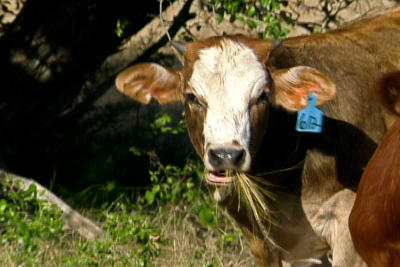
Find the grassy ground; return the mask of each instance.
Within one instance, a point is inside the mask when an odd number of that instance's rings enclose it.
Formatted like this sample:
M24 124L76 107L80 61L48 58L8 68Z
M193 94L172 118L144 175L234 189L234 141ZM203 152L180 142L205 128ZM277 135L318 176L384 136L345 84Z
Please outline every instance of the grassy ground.
M161 235L164 239L169 241L168 246L163 246L160 252L160 256L155 259L154 266L245 266L252 266L252 259L249 250L243 240L241 233L229 219L222 214L220 219L221 223L213 228L203 226L198 217L189 212L184 207L176 207L171 209L169 214L173 216L160 216L155 223L163 227Z
M0 201L0 235L1 239L0 258L0 266L155 266L159 267L196 266L208 267L219 266L254 266L253 259L240 231L224 212L216 208L207 191L197 186L187 176L183 181L181 175L171 175L182 171L175 169L169 171L168 179L160 182L156 172L153 187L146 191L145 195L132 205L127 197L121 197L109 204L105 203L101 208L87 212L104 228L104 239L86 240L73 231L62 231L62 221L59 210L37 199L33 188L27 191L14 191L3 181L3 191L5 195Z

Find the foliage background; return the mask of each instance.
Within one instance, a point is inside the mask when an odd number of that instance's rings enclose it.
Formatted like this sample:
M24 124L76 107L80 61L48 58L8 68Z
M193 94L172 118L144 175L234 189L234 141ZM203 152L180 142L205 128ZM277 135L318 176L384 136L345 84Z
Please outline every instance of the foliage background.
M180 64L168 43L167 28L171 37L177 40L189 41L216 35L241 33L262 38L284 38L292 35L318 33L334 28L349 20L375 13L394 5L397 1L375 0L194 0L135 1L120 0L109 2L90 0L0 0L0 168L37 180L77 208L85 208L91 216L98 215L109 241L88 242L69 232L60 238L61 229L57 210L46 208L36 200L32 187L28 192L8 195L0 201L0 229L5 250L0 256L4 262L15 265L22 259L29 266L43 266L43 261L54 262L54 266L117 266L123 264L145 266L154 261L156 266L251 266L252 260L237 228L210 200L208 191L202 183L202 166L190 143L182 118L182 103L160 108L155 102L145 107L120 94L114 86L115 76L125 67L139 62L150 61L177 68ZM4 192L13 192L13 185L4 184ZM40 244L43 233L49 242ZM175 261L173 265L168 259L172 254ZM67 256L60 256L58 251L67 252ZM31 203L32 208L20 203Z
M68 194L70 190L78 192L89 187L100 187L110 181L126 188L141 187L150 183L148 172L150 164L148 155L136 156L128 150L133 146L148 151L154 151L164 164L183 166L188 158L196 158L187 135L184 131L174 134L170 132L156 133L151 124L165 112L155 102L148 106L139 105L118 93L114 86L114 80L118 72L128 65L145 61L154 61L172 67L180 66L168 43L166 28L173 38L180 40L193 40L217 34L243 33L264 38L282 38L292 34L319 32L336 27L347 20L383 9L396 3L392 1L320 0L246 0L208 0L144 1L140 6L134 1L116 1L112 3L89 0L70 1L34 0L2 0L0 18L0 82L0 167L23 176L34 178L60 195ZM182 105L164 108L172 120L170 124L174 127L181 121ZM160 21L160 7L163 12L164 26Z

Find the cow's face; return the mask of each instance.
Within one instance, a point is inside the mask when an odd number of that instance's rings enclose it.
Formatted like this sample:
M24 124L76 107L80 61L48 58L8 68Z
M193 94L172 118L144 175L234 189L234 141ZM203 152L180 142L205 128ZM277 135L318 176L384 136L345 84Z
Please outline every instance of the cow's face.
M259 60L252 49L240 43L227 39L222 39L218 45L208 47L200 46L192 48L189 44L190 51L196 50L197 58L191 66L191 74L187 81L186 92L186 116L190 135L197 150L202 158L207 169L215 173L227 170L241 171L245 172L250 169L252 154L254 155L261 140L267 124L267 101L266 97L268 81L267 75L263 65Z
M228 183L233 181L236 177L227 177L222 173L227 170L249 173L252 161L264 136L268 120L268 105L272 102L285 108L290 111L295 111L307 106L307 95L312 92L317 95L317 105L331 98L335 91L332 82L324 75L313 69L301 66L282 70L272 70L268 73L265 66L269 53L276 47L272 41L264 41L241 36L216 37L187 44L184 55L186 63L181 69L175 70L150 63L140 64L129 68L121 73L118 77L116 83L119 90L137 100L147 104L154 96L161 104L185 98L186 110L186 117L189 134L196 149L208 170L206 174L207 180L211 183Z

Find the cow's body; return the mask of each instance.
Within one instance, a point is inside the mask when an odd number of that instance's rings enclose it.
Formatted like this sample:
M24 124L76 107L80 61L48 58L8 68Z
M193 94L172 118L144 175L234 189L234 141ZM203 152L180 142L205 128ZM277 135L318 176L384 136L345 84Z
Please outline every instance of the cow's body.
M347 220L355 198L354 193L364 168L387 129L387 118L373 98L372 93L374 86L383 73L400 69L400 8L373 18L354 23L328 33L286 39L281 42L254 39L243 36L215 37L187 44L184 56L186 63L181 69L174 70L150 63L140 64L127 69L118 76L116 84L119 90L144 103L148 103L152 97L163 103L186 98L186 117L189 134L196 149L207 168L206 179L209 184L216 187L215 199L226 206L230 214L235 218L249 241L253 253L261 266L311 266L331 250L333 266L365 266L355 251L351 241ZM263 186L273 194L264 197L262 208L269 216L254 219L248 206L239 203L243 198L232 185L240 183L239 175L229 175L223 170L256 175L273 186ZM324 129L321 134L299 133L295 131L295 112L307 105L307 96L312 92L317 95L317 104L325 113ZM269 225L267 219L272 219L274 223Z
M355 247L369 267L387 267L400 266L400 118L398 118L394 124L389 130L375 152L368 164L362 177L353 209L350 217L349 224ZM380 85L380 90L378 90L378 97L383 105L396 115L400 117L400 72L396 72L385 77Z

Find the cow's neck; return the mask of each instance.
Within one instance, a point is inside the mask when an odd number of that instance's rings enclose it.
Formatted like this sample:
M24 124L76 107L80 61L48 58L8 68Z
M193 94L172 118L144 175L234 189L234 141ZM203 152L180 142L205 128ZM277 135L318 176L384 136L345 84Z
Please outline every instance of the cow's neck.
M305 148L301 139L301 135L295 131L296 114L291 114L281 109L277 108L271 107L269 112L270 114L266 134L255 158L256 160L252 167L255 174L262 175L262 177L274 185L280 187L298 192L301 185L301 172L305 157Z
M275 190L285 191L285 193L304 197L313 196L313 201L323 201L336 192L344 188L356 189L364 167L375 149L377 144L357 128L345 122L324 117L324 129L322 133L299 133L295 130L296 114L290 114L280 109L271 107L268 128L253 165L254 174L263 174L264 179L276 186ZM364 156L355 156L360 154Z

